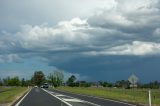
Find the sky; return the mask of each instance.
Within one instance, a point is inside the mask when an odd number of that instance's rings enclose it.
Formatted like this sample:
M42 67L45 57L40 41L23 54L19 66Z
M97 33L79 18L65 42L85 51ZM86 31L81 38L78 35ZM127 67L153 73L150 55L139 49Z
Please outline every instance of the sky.
M42 70L46 75L56 70L63 70L66 78L73 74L80 80L97 81L101 80L106 81L127 80L130 75L134 74L138 77L140 82L148 82L156 80L160 81L160 7L160 0L66 0L29 0L25 1L19 0L0 0L0 77L3 78L7 76L18 76L26 78L29 78L33 75L34 71Z

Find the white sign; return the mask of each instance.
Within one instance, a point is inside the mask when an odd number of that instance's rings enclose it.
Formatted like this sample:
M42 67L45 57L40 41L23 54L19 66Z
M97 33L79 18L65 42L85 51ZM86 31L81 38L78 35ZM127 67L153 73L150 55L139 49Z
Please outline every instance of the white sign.
M131 84L130 87L137 87L138 77L136 77L133 73L128 79Z

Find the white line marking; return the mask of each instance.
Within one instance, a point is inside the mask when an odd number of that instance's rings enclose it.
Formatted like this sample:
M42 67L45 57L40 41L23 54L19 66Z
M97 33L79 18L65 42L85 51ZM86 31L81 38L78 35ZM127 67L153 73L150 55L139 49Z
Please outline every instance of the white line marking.
M66 91L57 90L57 91L70 93L73 94L82 96L96 98L97 99L106 100L114 102L128 105L133 106L138 106L136 105L127 103L119 101L109 99L103 98L92 96L80 94L78 94Z
M68 102L84 102L82 100L76 99L71 99L61 98L64 100Z
M68 97L69 97L69 98L81 100L82 102L90 104L96 106L102 106L88 101L87 101L76 98L66 95L63 96ZM53 91L49 91L52 92L53 94ZM62 96L61 98L63 98ZM60 93L59 92L59 94L60 94Z
M30 89L27 94L26 94L20 99L22 100L18 100L20 101L14 106L19 106L20 104L29 93L30 93L31 89Z
M66 97L68 97L82 101L82 102L90 104L96 106L102 106L91 102L80 99L69 96Z
M64 100L68 102L76 102L89 104L95 106L102 106L97 104L90 102L79 99L74 98L76 99L65 99L61 98Z
M61 94L60 94L56 94L56 96L66 96Z
M67 98L74 99L74 97L69 96L65 95L63 96L59 96L60 98L64 97L62 98Z
M72 105L62 99L61 99L58 97L54 95L50 92L42 88L44 91L53 96L64 103L69 106L73 106Z
M85 101L83 100L84 103L86 103L90 104L94 106L102 106L88 101Z

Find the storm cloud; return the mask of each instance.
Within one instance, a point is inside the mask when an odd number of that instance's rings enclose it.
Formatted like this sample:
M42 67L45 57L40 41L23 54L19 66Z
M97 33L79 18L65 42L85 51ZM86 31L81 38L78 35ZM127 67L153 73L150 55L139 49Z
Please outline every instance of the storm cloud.
M77 73L86 76L91 79L102 80L100 79L112 81L118 79L126 79L130 74L135 73L145 81L150 74L151 76L151 80L159 77L157 75L159 68L160 45L160 1L158 0L118 0L100 1L96 0L88 2L83 6L80 1L76 2L71 0L73 6L69 7L69 4L61 3L63 1L50 1L50 0L38 2L33 0L33 7L31 6L30 1L21 4L14 1L12 6L9 1L2 1L0 12L2 16L0 19L2 24L0 26L1 33L0 38L0 63L4 64L17 62L21 63L26 59L37 57L42 59L39 61L46 62L49 66L53 66L64 70L71 73ZM142 76L142 72L147 74L143 75ZM96 73L100 73L97 77ZM113 74L113 78L109 76ZM15 14L11 14L12 11Z

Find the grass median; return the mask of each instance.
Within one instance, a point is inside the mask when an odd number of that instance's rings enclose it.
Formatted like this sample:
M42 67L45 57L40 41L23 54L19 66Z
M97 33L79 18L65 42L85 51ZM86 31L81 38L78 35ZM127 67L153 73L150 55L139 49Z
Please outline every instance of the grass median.
M139 104L147 105L148 103L148 90L146 89L127 89L111 88L104 88L88 87L89 88L83 87L59 87L56 89L66 91L74 93L89 95L99 97L111 99L122 101L134 103ZM151 90L152 94L152 103L153 105L151 106L160 106L160 90Z
M3 91L1 92L0 93L0 105L5 104L11 103L16 100L16 99L22 95L27 91L27 87L13 87L7 88L8 87L4 88L0 88L0 91Z

